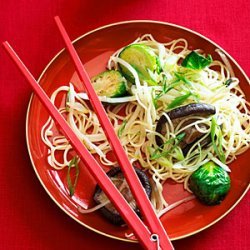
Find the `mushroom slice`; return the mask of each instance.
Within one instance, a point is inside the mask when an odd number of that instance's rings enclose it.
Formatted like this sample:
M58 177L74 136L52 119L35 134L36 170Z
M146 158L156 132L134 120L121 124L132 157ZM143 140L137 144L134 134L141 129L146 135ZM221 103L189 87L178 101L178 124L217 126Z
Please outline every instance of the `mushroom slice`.
M139 216L140 216L140 212L137 206L134 198L127 183L121 170L120 167L118 167L111 169L107 174L108 176L119 190L126 200L138 215ZM120 225L125 224L124 220L122 218L119 213L113 205L112 203L108 203L108 204L101 208L100 209L100 210L104 217L106 217L112 224L116 225ZM151 193L152 189L148 178L146 174L141 170L137 168L135 168L136 173L144 188L148 197L151 198ZM101 204L107 202L108 198L99 186L97 184L96 189L94 195L94 200L97 204Z
M209 104L201 103L192 103L187 105L179 107L170 111L166 113L171 120L175 128L183 119L185 119L190 116L196 115L197 116L208 117L206 116L212 115L216 113L215 107ZM183 140L179 145L183 150L184 155L185 155L193 144L200 138L204 135L204 134L199 131L194 127L196 126L192 126L184 130L185 134L185 136ZM167 119L165 115L162 115L159 120L156 127L156 131L164 136L165 136L167 131L166 130ZM155 140L157 144L160 148L162 146L164 142L160 136L156 136ZM192 123L195 122L195 119L190 117L190 119L184 122L183 126L187 126L187 125ZM201 129L206 129L208 125L204 124L199 125ZM206 141L206 145L210 142Z

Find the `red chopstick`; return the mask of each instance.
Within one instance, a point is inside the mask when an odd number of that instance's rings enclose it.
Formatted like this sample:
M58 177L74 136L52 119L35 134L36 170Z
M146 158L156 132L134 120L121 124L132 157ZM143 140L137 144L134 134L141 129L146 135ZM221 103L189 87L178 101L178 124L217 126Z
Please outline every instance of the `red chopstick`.
M157 242L152 241L151 237L152 235L151 233L137 215L131 208L124 198L103 170L76 135L63 117L58 111L44 91L31 74L18 56L9 44L8 42L4 42L3 45L5 49L13 60L21 72L28 81L32 87L34 91L55 121L59 124L66 137L70 140L71 144L74 148L90 172L94 177L100 186L115 206L126 222L132 229L145 249L150 249L154 250L157 249Z
M80 59L65 29L58 16L55 19L55 20L62 36L69 53L74 63L80 79L84 86L88 95L90 101L96 113L108 140L110 143L114 152L125 177L136 200L138 206L142 214L151 233L157 235L159 240L159 244L161 248L165 250L170 249L174 249L164 229L153 208L151 203L148 198L136 174L134 169L131 164L117 136L116 135L112 125L95 91Z

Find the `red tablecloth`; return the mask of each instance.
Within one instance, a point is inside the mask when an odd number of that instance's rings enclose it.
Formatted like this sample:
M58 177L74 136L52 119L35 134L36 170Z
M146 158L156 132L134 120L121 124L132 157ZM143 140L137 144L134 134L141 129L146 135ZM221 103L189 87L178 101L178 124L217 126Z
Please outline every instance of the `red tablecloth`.
M124 20L143 19L166 21L185 26L201 33L218 43L236 59L248 75L250 75L249 61L250 57L250 20L249 16L250 10L249 2L244 0L216 1L181 0L177 1L151 0L108 0L104 1L92 0L56 0L50 1L7 0L1 1L0 14L0 41L9 40L34 75L38 77L42 70L54 55L64 46L60 37L52 16L59 15L73 38L99 26L110 23ZM0 248L9 250L16 249L44 249L48 250L67 249L121 249L127 250L140 249L139 245L117 241L96 234L78 224L62 212L50 199L40 184L32 168L26 147L25 136L25 116L31 90L2 49L0 49L0 96L1 123L0 136L1 143L0 148L0 195L1 208L0 217ZM250 216L249 193L232 212L219 222L210 228L194 236L174 242L176 249L215 250L245 250L250 249L249 220Z

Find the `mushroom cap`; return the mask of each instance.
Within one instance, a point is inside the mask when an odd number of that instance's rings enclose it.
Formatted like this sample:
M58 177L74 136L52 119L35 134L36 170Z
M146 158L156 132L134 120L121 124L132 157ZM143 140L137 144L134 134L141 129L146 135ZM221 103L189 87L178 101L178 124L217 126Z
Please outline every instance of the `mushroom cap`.
M112 180L117 187L117 188L122 187L120 191L124 197L137 214L137 215L141 217L139 209L137 208L136 203L128 185L125 180L125 178L122 172L120 167L116 167L107 172L108 177L111 178L115 178L115 180ZM113 205L112 203L108 203L108 204L101 208L100 209L100 210L104 217L106 217L112 224L116 225L120 225L125 224L124 220L122 218L119 213ZM152 190L148 177L143 171L138 168L134 167L135 170L137 175L143 186L148 197L151 198L151 194ZM100 204L104 202L108 199L100 187L97 185L95 190L94 197L93 196L94 200L97 204Z

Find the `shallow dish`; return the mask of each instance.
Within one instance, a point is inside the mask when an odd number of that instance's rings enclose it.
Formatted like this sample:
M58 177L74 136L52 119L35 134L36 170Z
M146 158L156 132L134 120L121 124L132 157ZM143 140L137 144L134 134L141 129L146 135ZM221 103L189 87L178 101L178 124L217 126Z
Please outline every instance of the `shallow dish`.
M71 199L65 189L66 183L66 171L57 171L51 168L47 162L47 148L43 143L40 136L40 132L43 125L48 118L48 114L36 96L32 96L30 102L27 113L26 128L26 132L27 144L32 164L39 180L42 185L54 202L67 214L82 225L98 233L114 238L127 241L124 233L131 233L131 231L125 227L121 227L113 226L108 222L97 212L83 215L78 212L77 206L87 207L92 204L92 196L94 191L95 181L81 164L81 172L75 194ZM208 39L201 35L188 29L175 25L167 23L150 21L130 21L108 25L87 33L75 40L74 44L90 76L92 76L104 70L107 62L110 55L119 48L128 44L144 33L151 33L157 41L164 42L179 38L185 38L189 43L191 49L199 48L210 54L216 59L218 56L215 49L220 47ZM186 237L205 229L218 221L231 211L238 203L246 193L249 188L250 172L247 161L250 151L247 151L230 165L232 185L231 189L225 200L220 205L211 207L202 205L196 200L192 200L179 206L161 217L162 222L172 240L174 240ZM45 69L39 78L39 82L48 95L50 96L55 89L64 84L65 85L71 82L79 89L83 88L77 76L72 63L67 52L64 50L57 54ZM170 204L187 196L187 192L183 190L183 185L170 181L165 184L164 189L164 195L166 199ZM228 58L234 70L236 77L239 78L241 87L249 98L250 91L248 78L238 64L224 51Z

